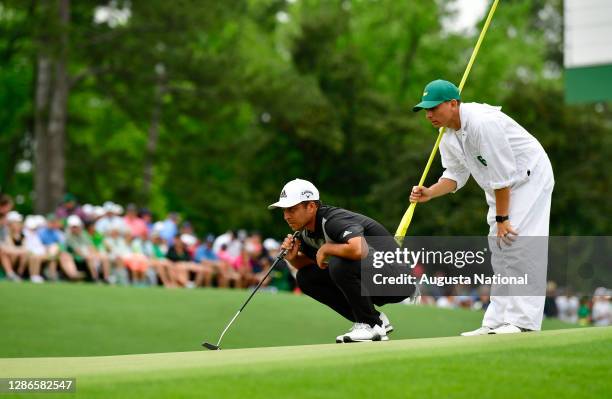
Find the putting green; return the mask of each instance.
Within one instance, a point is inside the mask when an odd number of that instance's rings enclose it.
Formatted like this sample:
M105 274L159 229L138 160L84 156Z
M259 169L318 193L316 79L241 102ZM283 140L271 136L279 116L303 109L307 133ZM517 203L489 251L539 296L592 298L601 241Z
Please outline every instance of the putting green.
M120 356L20 359L0 359L0 368L3 376L36 377L77 377L77 397L92 398L169 398L277 398L357 398L382 397L386 398L427 397L461 398L478 397L546 398L607 397L612 387L610 372L612 365L612 328L581 328L498 336L432 338L356 344L335 344ZM66 397L61 394L48 396Z

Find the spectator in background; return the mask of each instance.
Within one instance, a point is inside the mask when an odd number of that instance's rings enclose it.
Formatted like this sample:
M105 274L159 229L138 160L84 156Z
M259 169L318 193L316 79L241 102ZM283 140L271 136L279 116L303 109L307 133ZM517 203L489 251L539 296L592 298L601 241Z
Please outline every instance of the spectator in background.
M37 283L42 283L44 280L41 275L41 271L44 264L48 264L48 279L55 281L59 279L57 271L57 253L53 253L49 252L40 239L38 232L39 228L45 223L43 216L33 215L28 215L25 220L23 232L24 240L23 244L28 253L29 263L29 272L31 281Z
M198 239L194 235L185 233L183 234L179 234L182 241L183 242L188 253L192 260L194 257L194 255L198 245Z
M217 285L222 288L229 287L230 283L236 286L240 283L241 277L228 263L222 260L215 254L213 250L214 236L209 235L204 242L196 249L194 259L197 262L201 264L205 267L210 267L217 277ZM205 281L204 285L207 285Z
M81 210L83 215L82 217L82 221L86 224L95 221L95 208L93 205L89 204L85 204L81 206Z
M56 243L57 244L64 243L65 237L61 229L61 222L54 213L49 213L44 220L45 223L40 228L38 232L43 244L48 245Z
M66 246L68 250L72 255L77 264L81 263L85 264L93 281L99 282L99 267L101 266L104 278L109 283L114 283L110 278L111 269L109 260L107 256L99 252L94 245L88 233L83 228L83 224L80 218L76 215L71 215L67 220Z
M123 230L124 223L123 218L119 217L122 212L122 208L118 205L112 202L108 201L104 203L103 207L105 214L96 221L95 226L95 230L104 235L108 234L111 226L118 226Z
M82 278L82 276L78 271L73 258L66 250L64 233L61 230L61 221L52 213L46 217L46 225L40 228L38 232L39 237L43 245L47 248L47 252L58 258L61 269L70 280L77 280Z
M582 326L586 326L590 324L591 320L591 313L590 302L588 297L585 296L580 299L580 305L578 309L578 323Z
M235 241L235 236L233 232L229 230L223 234L219 235L215 240L213 244L213 251L217 254L222 251L228 251L229 246ZM234 258L237 255L233 255Z
M251 280L248 285L256 285L263 281L263 286L267 286L273 281L273 276L269 276L264 282L263 280L271 265L272 259L269 257L267 248L264 248L259 233L254 233L245 240L245 247L250 259L250 265L252 273ZM275 271L280 272L280 267Z
M237 256L235 257L230 254L227 244L222 244L220 250L216 253L219 259L228 264L231 268L232 273L239 276L235 284L235 288L241 288L245 287L243 277L244 273L239 272L244 262L244 256Z
M22 215L15 211L10 211L6 216L7 230L2 244L1 261L8 279L14 281L22 281L20 276L24 273L29 261L28 254L24 244L23 226L22 225L23 219Z
M476 309L481 309L486 311L486 310L490 303L490 286L485 285L481 285L481 286L477 288L478 298L474 304L473 307Z
M177 285L175 281L174 282L173 266L172 262L165 257L168 249L164 241L159 234L161 227L160 225L158 229L154 224L151 234L150 240L146 241L144 247L146 256L148 257L150 265L155 269L157 275L165 287L176 287Z
M247 250L246 245L242 245L241 250L239 256L235 257L232 265L235 271L239 273L241 277L241 286L246 288L253 284L254 279L254 269L258 272L262 270L258 265L254 265L253 260Z
M180 235L181 234L195 235L193 227L190 221L184 221L181 225L179 231Z
M0 194L0 217L7 216L5 215L13 209L14 204L11 196L7 194L1 193Z
M175 237L178 233L178 213L171 212L163 222L163 227L160 233L161 237L165 240L168 245L174 245Z
M181 240L184 244L187 251L191 259L191 268L189 271L195 274L194 283L196 287L201 286L211 287L212 283L212 279L214 274L213 266L205 263L199 263L194 261L194 256L199 243L197 237L191 234L185 233L180 235Z
M464 284L458 284L454 286L454 293L453 291L454 298L454 302L457 307L471 309L474 303L473 291L470 285Z
M257 233L252 234L254 235L249 236L244 240L243 251L243 256L245 260L243 267L244 284L246 287L259 284L263 279L268 269L269 264L268 263L263 255L263 248L260 235ZM271 280L271 278L267 278L262 284L262 286L267 286Z
M89 236L94 246L99 253L108 255L107 249L104 243L105 235L96 230L94 221L86 221L84 225L85 230Z
M173 239L173 241L168 250L166 256L169 260L173 262L173 270L172 268L173 279L180 285L186 287L193 288L194 284L189 280L189 276L187 271L189 267L185 265L191 262L191 258L186 250L185 245L180 238L180 234L176 234ZM165 224L162 228L165 228Z
M548 318L554 317L558 317L558 310L556 302L557 288L557 284L553 281L549 281L547 284L546 296L544 306L544 316Z
M78 215L82 220L85 216L81 209L78 205L76 197L70 193L66 193L61 204L57 208L55 212L56 216L61 219L66 219L72 215Z
M121 284L129 284L129 277L126 272L130 270L128 267L129 257L131 253L130 248L123 236L123 231L127 231L122 221L116 221L107 226L108 232L104 237L104 245L108 252L108 258L112 264L119 273Z
M105 209L101 206L94 206L93 211L91 216L92 218L91 222L95 223L94 224L103 217L104 217L106 213Z
M610 299L611 294L609 290L604 287L600 287L595 290L593 298L592 311L592 322L594 326L610 326L612 323L612 305Z
M253 257L259 259L263 255L264 249L262 242L262 238L259 232L254 232L245 239L245 245L248 253Z
M5 194L0 194L0 243L4 240L7 233L7 224L6 217L8 213L12 210L13 206L13 202L11 197Z
M133 237L137 237L141 239L148 237L149 233L148 228L144 220L139 217L137 207L133 204L129 204L126 208L126 214L124 217L124 222L127 227L130 231Z
M195 263L187 250L186 243L182 240L182 236L178 234L173 238L173 245L170 247L166 256L170 260L174 263L173 271L174 273L174 280L180 285L188 288L192 288L197 286L204 282L207 282L211 280L212 268L201 265ZM191 280L190 274L195 274L195 281Z
M248 236L246 230L242 229L236 233L235 239L231 241L228 245L228 250L232 256L237 257L242 254L245 247Z
M129 228L124 231L125 241L131 252L124 258L124 262L128 268L132 273L132 279L133 283L139 286L145 285L146 281L146 273L149 267L149 260L144 251L144 242L140 237L133 235Z
M272 286L279 290L286 291L291 291L296 287L296 283L289 266L286 261L282 260L277 265L274 271L270 274L271 278L270 286ZM262 265L264 273L268 271L272 263L280 251L280 243L270 237L269 239L264 240L262 244L264 250L260 259L260 264ZM257 277L260 282L261 275Z
M4 194L0 194L0 263L1 263L5 274L9 280L16 281L21 281L20 277L15 273L11 263L13 263L8 254L10 252L10 248L5 248L6 246L5 242L9 233L8 230L8 222L7 217L13 207L13 202L11 196Z
M154 223L153 221L153 217L151 213L148 209L144 208L140 210L139 215L139 216L143 221L147 227L147 231L150 233L152 231Z
M558 312L558 318L562 321L575 324L578 323L578 310L580 306L580 302L577 296L573 295L570 289L568 288L563 296L562 294L556 298L556 304Z

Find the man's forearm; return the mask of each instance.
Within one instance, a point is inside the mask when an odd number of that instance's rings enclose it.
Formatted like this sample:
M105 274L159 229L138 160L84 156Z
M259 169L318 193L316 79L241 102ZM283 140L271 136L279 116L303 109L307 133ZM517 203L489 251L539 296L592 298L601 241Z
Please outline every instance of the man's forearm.
M502 189L495 190L496 210L496 215L505 216L509 215L510 190L510 186Z
M451 179L445 178L441 178L438 182L429 187L431 191L431 197L434 198L442 196L452 192L457 188L457 182Z
M301 253L298 253L295 258L291 259L292 260L286 259L294 268L299 269L304 266L311 265L316 263L316 261Z
M362 258L363 250L361 237L355 237L350 239L348 243L325 243L325 254L328 256L336 256L342 258L353 260L358 260ZM363 244L366 245L364 240Z

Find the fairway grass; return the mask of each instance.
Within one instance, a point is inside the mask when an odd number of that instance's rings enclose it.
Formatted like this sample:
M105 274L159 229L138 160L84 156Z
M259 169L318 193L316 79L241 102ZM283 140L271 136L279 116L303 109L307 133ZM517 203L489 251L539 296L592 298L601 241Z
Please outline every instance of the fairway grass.
M356 344L334 344L173 353L95 357L0 359L0 369L3 377L77 377L77 397L90 398L331 398L550 398L608 398L612 388L610 376L612 365L612 328L582 328L496 336L431 338ZM44 397L67 397L61 394Z

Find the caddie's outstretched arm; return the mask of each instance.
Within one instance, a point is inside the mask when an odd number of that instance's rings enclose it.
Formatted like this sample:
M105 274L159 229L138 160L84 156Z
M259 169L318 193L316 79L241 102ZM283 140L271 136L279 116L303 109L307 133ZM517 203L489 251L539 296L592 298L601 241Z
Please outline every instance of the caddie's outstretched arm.
M410 198L410 202L426 202L431 199L445 195L456 190L457 186L457 182L451 179L445 178L441 178L439 181L428 188L423 186L414 186L411 192Z

